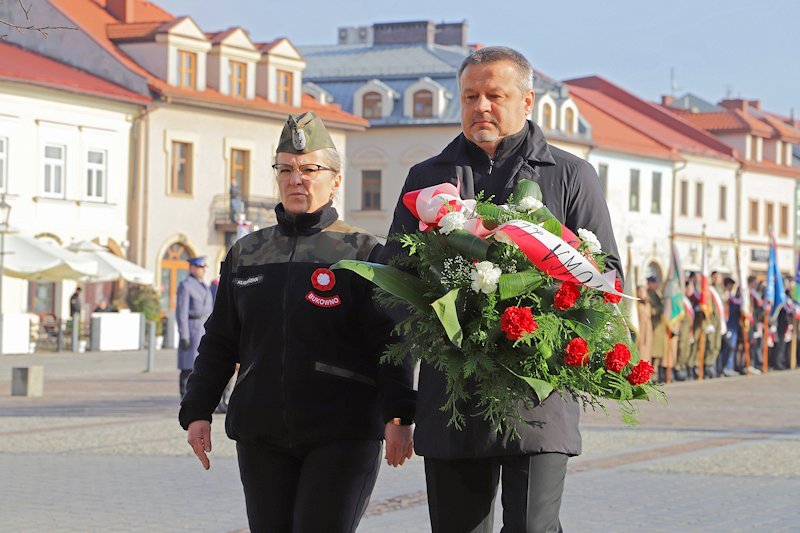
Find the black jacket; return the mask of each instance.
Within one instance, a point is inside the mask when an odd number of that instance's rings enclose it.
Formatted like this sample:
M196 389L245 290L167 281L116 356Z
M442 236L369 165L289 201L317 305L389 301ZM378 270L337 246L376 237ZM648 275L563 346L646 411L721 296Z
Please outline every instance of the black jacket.
M231 396L226 419L228 437L250 443L266 443L283 446L310 445L338 439L383 439L385 421L395 417L413 418L415 397L411 368L378 364L393 326L392 320L373 304L371 284L347 270L326 271L331 264L342 259L367 260L381 249L374 237L338 220L336 211L329 204L317 212L288 219L281 204L277 208L278 225L261 230L236 241L223 263L217 296L181 406L179 420L185 429L192 420L209 420L236 362L241 363L237 384Z
M600 183L594 168L584 160L549 145L541 131L534 123L528 122L526 129L516 135L506 138L498 148L494 159L504 161L499 171L493 167L494 161L461 134L438 155L411 168L398 202L389 235L415 231L419 224L402 202L402 194L444 182L459 184L462 198L473 198L481 189L494 196L494 203L505 203L519 179L530 179L538 183L542 191L543 202L560 221L577 234L579 227L596 233L604 251L610 253L608 268L615 268L622 279L622 270L609 216ZM462 406L465 413L472 413L462 431L447 427L449 414L438 409L445 404L445 376L431 366L422 364L416 415L415 449L418 454L428 457L450 459L499 456L525 453L554 452L577 455L582 451L579 424L580 406L571 396L562 397L555 393L531 410L522 410L523 423L518 428L521 438L511 440L510 434L497 434L474 408ZM391 240L384 249L383 262L403 252L398 242ZM507 151L504 144L512 145Z

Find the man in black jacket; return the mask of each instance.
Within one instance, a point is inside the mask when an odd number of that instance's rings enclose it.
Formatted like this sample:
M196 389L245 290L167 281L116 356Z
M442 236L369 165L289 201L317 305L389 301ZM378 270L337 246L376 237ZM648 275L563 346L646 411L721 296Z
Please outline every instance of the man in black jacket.
M521 409L523 424L518 425L519 437L496 433L474 405L461 408L470 415L462 431L448 426L448 413L440 411L446 397L446 379L442 373L423 363L420 376L416 420L415 451L424 456L430 516L433 532L492 531L494 497L501 474L503 485L502 496L504 531L561 531L559 512L568 458L581 453L581 439L578 426L580 407L573 397L554 394L532 409ZM462 198L472 198L481 191L497 203L505 203L518 180L529 179L539 183L545 206L575 234L580 227L596 233L605 252L610 254L608 266L622 272L608 211L596 172L587 162L548 144L540 128L527 119L533 109L532 67L520 53L505 47L489 47L472 53L459 68L459 81L463 131L442 153L411 168L394 215L389 235L415 231L419 223L402 203L402 194L444 182L459 184ZM387 260L403 252L397 241L389 241L383 257Z

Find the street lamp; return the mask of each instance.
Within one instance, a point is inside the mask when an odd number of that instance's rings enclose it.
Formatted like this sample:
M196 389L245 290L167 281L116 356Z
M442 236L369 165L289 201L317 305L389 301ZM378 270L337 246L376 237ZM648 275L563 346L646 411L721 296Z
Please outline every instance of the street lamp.
M0 356L4 355L4 349L3 342L4 338L3 333L3 294L2 290L3 286L4 268L5 244L5 235L10 232L8 223L11 209L11 205L6 202L6 194L0 195Z

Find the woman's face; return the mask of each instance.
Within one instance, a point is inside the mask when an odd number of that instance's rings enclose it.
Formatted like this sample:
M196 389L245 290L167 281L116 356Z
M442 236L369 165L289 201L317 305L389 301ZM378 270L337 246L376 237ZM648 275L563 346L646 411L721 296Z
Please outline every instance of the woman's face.
M281 201L286 212L291 215L315 212L331 200L339 186L342 178L340 173L330 168L321 158L322 150L304 154L278 153L276 159L276 176L278 183Z

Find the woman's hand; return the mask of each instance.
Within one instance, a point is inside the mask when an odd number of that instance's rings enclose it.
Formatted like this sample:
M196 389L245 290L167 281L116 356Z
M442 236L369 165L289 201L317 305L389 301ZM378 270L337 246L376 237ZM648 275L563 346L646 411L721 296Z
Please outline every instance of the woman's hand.
M395 425L391 422L386 424L385 432L386 460L389 465L395 467L404 464L405 460L411 458L413 453L413 430L411 425Z
M212 448L211 439L211 424L206 420L195 420L188 425L188 432L187 441L200 461L204 469L210 469L210 461L206 452L211 452Z

